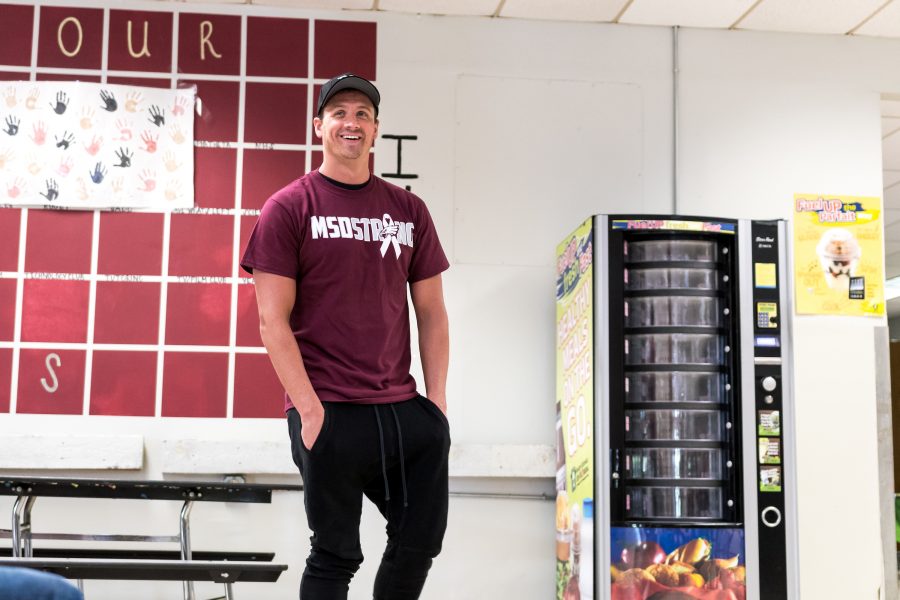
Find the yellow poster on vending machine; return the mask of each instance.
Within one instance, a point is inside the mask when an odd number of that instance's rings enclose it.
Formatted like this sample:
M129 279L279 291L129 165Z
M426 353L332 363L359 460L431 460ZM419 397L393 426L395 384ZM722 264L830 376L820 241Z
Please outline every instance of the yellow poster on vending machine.
M556 337L557 492L556 507L556 599L563 600L593 597L593 547L594 441L593 437L594 369L593 334L594 330L593 275L593 219L589 219L557 246Z
M885 315L882 201L879 197L827 196L812 194L794 194L794 260L797 314L880 316Z

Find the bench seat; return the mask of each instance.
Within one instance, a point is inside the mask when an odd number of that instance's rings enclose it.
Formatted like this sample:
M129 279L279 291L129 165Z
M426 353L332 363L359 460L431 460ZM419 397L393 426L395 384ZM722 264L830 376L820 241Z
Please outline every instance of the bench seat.
M180 550L161 550L98 548L49 548L35 547L32 551L34 558L110 559L141 560L181 560ZM195 550L191 553L192 560L207 561L270 562L274 559L275 553L256 552L207 551ZM12 547L0 547L0 557L12 557Z
M209 581L225 584L237 582L275 582L286 569L288 565L257 561L168 560L85 558L12 558L2 557L0 561L0 566L7 566L29 568L55 573L70 579L150 580Z

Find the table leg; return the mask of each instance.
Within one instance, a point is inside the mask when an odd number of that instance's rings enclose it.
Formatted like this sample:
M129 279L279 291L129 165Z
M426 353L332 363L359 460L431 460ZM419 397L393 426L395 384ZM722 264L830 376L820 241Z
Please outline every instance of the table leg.
M22 534L24 545L24 557L33 557L33 549L32 544L33 538L32 534L31 511L36 500L36 496L29 496L26 502L22 517Z
M31 544L32 540L31 531L31 509L37 497L29 496L18 496L13 506L12 523L12 553L13 557L30 557L32 554Z
M233 584L229 582L224 584L225 586L225 591L226 595L225 596L226 600L234 600L232 585Z
M183 506L180 515L180 534L181 556L182 560L191 560L190 533L189 518L193 505L193 501L187 499ZM192 580L183 582L185 600L194 600L194 588Z

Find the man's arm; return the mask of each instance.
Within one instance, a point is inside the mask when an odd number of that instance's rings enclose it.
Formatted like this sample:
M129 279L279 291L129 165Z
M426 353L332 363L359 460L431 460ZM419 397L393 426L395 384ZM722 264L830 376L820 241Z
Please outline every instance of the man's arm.
M427 397L431 400L446 414L447 410L446 399L446 385L449 357L449 324L443 296L441 275L439 274L430 278L412 283L410 287L417 323L420 353L424 375Z
M304 444L308 449L312 448L322 428L324 417L324 409L310 381L302 360L300 351L290 326L290 315L293 309L296 297L296 281L291 278L254 270L254 278L259 315L261 337L277 375L281 383L301 417L302 426L301 435Z

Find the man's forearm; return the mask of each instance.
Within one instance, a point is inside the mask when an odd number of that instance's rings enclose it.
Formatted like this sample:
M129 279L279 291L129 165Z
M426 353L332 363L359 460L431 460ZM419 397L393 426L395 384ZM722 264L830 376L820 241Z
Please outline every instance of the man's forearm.
M296 408L302 415L307 413L313 403L319 402L318 397L308 377L297 342L287 323L262 326L260 330L262 339L279 380Z
M432 314L419 315L417 322L419 333L419 347L427 395L446 412L446 383L449 359L449 328L447 314L443 309Z

